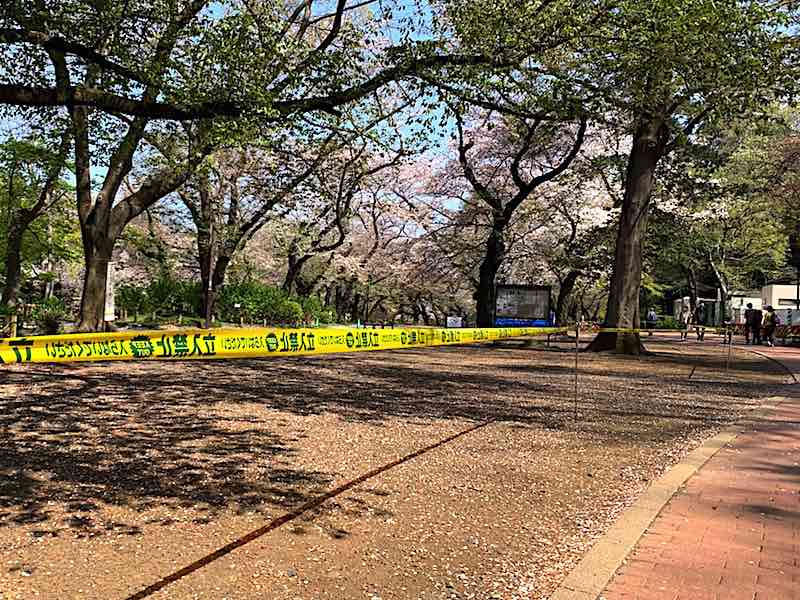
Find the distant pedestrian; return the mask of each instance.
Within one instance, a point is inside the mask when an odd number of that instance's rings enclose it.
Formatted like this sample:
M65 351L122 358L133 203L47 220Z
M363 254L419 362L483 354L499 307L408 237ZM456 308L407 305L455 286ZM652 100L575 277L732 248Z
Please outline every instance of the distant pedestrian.
M652 335L652 332L656 327L658 319L657 315L654 309L651 307L647 314L646 319L646 328L651 331L650 335Z
M733 342L734 323L730 320L727 319L722 322L723 328L723 337L722 344L732 344Z
M748 303L745 311L744 312L744 332L746 341L746 345L751 343L752 324L753 320L753 313L754 311L752 303Z
M694 313L694 322L698 341L703 341L704 339L706 320L706 312L704 303L700 301L697 306Z
M680 326L681 334L681 341L686 341L688 334L688 330L692 320L692 315L689 306L684 304L681 309L681 311L678 316L678 321Z
M766 345L771 347L774 346L774 336L776 328L779 323L779 319L772 306L767 304L766 309L766 313L763 318L764 336L766 341Z
M760 345L762 342L761 330L762 326L762 319L763 317L761 309L754 309L750 313L749 321L748 321L752 338L752 344L756 345Z

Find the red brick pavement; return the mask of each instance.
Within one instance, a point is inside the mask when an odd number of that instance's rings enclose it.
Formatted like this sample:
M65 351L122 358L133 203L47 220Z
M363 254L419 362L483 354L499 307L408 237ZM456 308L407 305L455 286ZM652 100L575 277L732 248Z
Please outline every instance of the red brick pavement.
M800 398L788 399L762 417L704 465L670 501L651 525L599 598L609 600L800 600ZM800 372L800 350L766 348L765 353L770 352L796 372Z

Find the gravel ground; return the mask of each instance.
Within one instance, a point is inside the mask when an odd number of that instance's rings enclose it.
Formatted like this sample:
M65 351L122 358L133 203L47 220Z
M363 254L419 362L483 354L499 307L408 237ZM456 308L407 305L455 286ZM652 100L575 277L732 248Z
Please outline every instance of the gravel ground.
M480 423L490 423L366 480L149 595L150 599L263 599L547 598L587 549L652 480L696 445L770 396L786 392L783 372L763 358L737 351L728 374L721 347L652 342L653 356L637 358L581 355L579 418L574 420L572 354L565 348L544 349L513 344L254 361L4 366L0 376L0 599L124 599L351 479Z

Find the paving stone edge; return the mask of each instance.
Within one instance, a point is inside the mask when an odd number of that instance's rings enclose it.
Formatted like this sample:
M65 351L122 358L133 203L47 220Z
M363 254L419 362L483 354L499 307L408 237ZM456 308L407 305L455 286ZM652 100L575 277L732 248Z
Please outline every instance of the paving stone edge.
M578 564L567 576L556 591L550 596L550 600L597 600L619 567L623 565L627 557L646 530L679 488L722 448L734 441L739 434L753 426L758 419L767 414L788 399L784 397L770 397L744 419L726 428L697 447L650 485L646 491L637 499L597 541Z

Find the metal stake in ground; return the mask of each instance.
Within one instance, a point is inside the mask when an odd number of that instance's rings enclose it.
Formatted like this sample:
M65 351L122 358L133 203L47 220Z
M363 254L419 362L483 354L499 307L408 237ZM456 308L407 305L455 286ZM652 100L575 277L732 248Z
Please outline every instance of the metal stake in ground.
M730 367L732 346L733 344L733 333L732 329L729 325L726 329L726 339L728 344L728 348L726 362L726 375L728 375Z
M577 420L578 416L578 369L580 334L580 323L576 321L576 326L575 330L576 334L575 353L574 385L574 419Z

